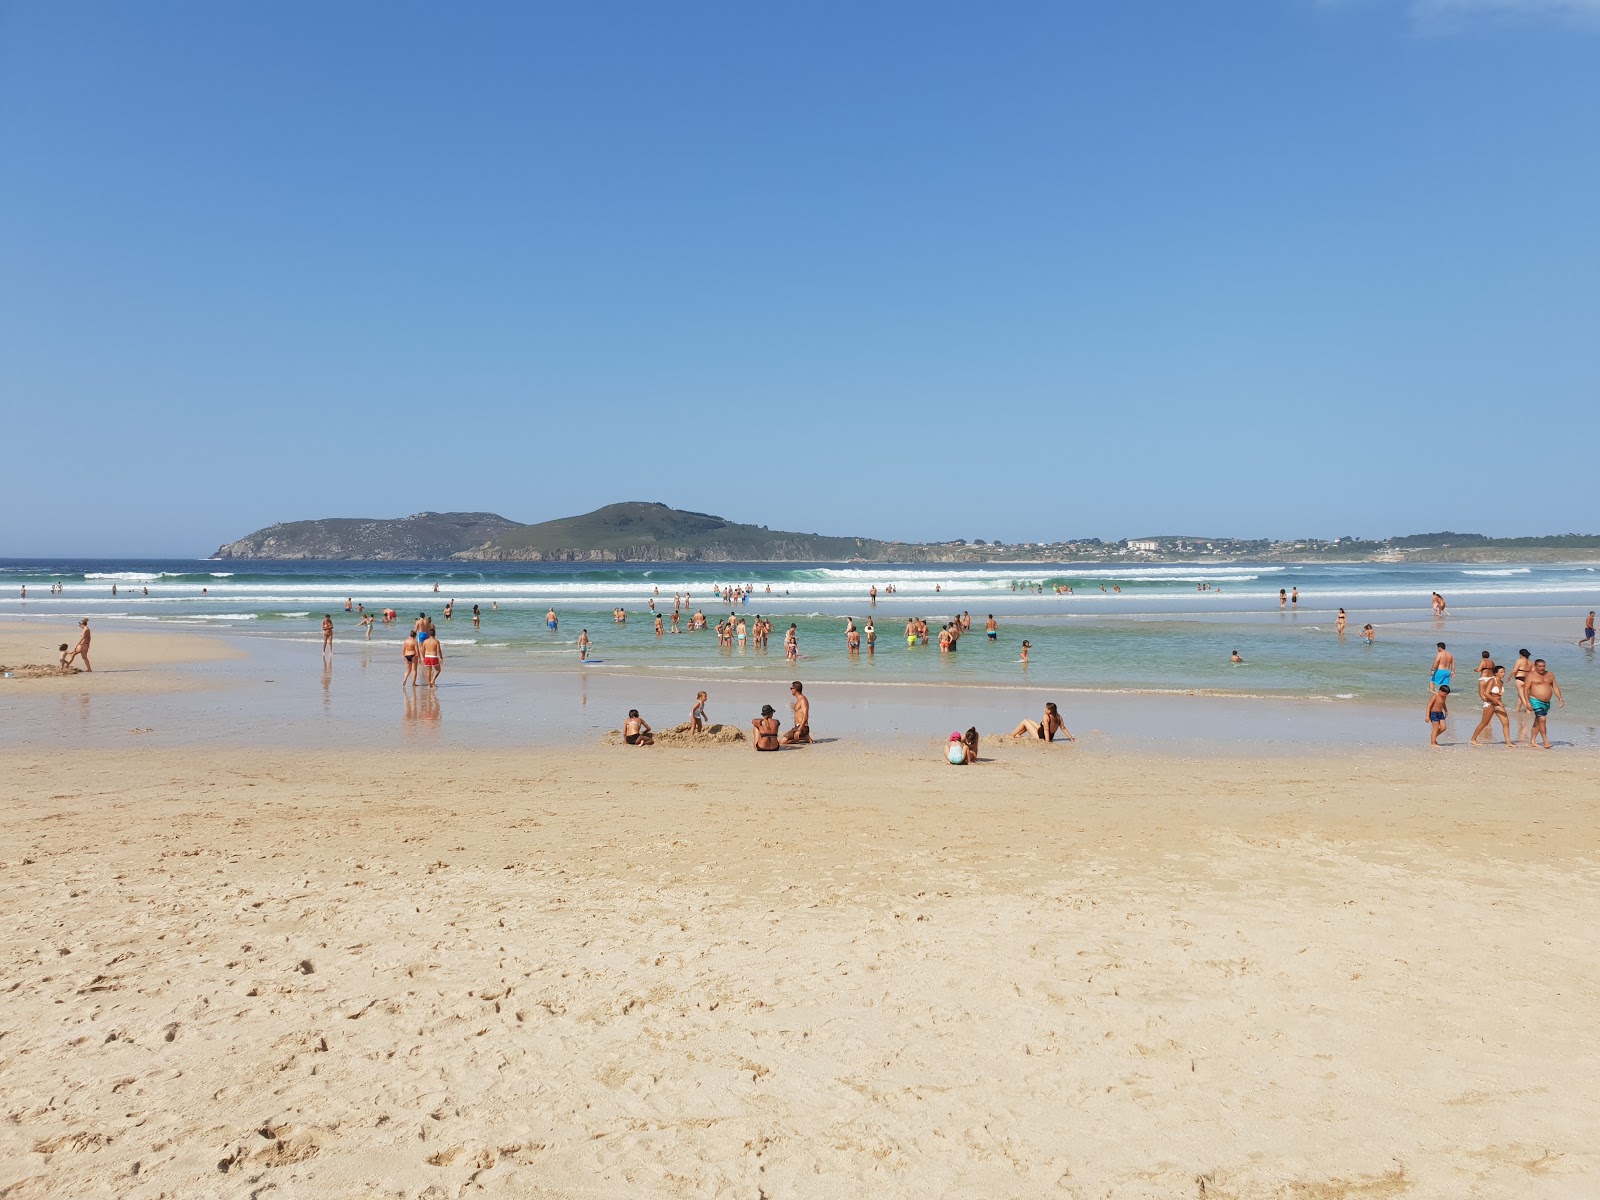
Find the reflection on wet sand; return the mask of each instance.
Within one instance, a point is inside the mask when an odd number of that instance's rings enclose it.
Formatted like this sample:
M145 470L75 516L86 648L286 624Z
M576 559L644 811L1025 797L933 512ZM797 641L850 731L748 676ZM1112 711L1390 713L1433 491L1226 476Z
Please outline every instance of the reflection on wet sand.
M403 732L409 737L418 736L419 729L428 731L424 736L434 736L438 730L442 712L437 691L433 689L407 689L404 693L404 717Z

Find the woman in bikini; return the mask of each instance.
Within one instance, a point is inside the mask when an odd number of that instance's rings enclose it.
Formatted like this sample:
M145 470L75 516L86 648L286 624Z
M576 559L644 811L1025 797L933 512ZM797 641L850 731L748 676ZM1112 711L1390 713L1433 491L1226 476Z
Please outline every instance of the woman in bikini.
M1489 743L1479 742L1479 738L1489 727L1496 716L1502 724L1504 742L1508 747L1512 745L1509 733L1509 718L1504 705L1505 667L1495 667L1493 671L1480 677L1479 684L1479 693L1482 704L1480 722L1469 739L1469 744L1475 746Z
M1512 670L1513 680L1517 696L1516 712L1532 711L1528 701L1528 676L1531 670L1530 652L1526 648L1519 650L1519 656Z
M1068 742L1076 740L1066 728L1054 702L1046 702L1043 718L1039 723L1025 719L1011 732L1010 737L1015 738L1024 736L1052 742L1057 733L1063 735Z
M761 710L761 715L752 721L754 733L754 750L759 751L776 751L780 749L779 736L780 724L774 714L774 708L770 705L764 705Z

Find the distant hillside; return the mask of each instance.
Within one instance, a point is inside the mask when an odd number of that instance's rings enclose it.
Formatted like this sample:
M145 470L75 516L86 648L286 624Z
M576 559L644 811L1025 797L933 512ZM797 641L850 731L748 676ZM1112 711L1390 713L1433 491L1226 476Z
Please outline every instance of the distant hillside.
M921 557L926 548L852 537L835 537L770 530L761 526L735 523L713 515L676 510L659 503L628 502L609 505L589 514L513 528L458 557L482 560L529 561L838 561L859 558L885 560L906 556Z
M954 547L890 543L870 539L772 531L760 526L735 523L713 515L676 510L659 503L629 502L610 505L587 514L527 526L490 513L422 513L406 518L387 520L341 518L276 524L219 547L213 557L312 560L625 561L701 562L740 561L916 561L964 557Z
M906 543L771 530L706 514L673 509L662 503L628 502L609 505L587 514L534 524L518 523L492 513L421 513L398 519L339 518L275 524L216 549L221 559L591 562L1043 562L1088 564L1243 561L1544 562L1600 560L1600 536L1574 534L1494 539L1480 534L1446 532L1392 537L1378 541L1349 537L1287 541L1168 535L1108 543L1096 538L1005 545L983 542Z
M492 513L444 513L422 512L406 518L390 519L337 518L275 524L218 547L213 556L220 559L256 558L286 560L443 560L523 526Z

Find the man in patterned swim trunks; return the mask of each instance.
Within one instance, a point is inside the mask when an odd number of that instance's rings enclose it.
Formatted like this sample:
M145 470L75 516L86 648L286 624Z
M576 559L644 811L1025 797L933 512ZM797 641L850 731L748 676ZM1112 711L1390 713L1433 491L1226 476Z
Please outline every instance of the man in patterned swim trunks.
M1552 698L1559 706L1564 707L1564 701L1554 675L1546 669L1545 659L1536 659L1527 681L1529 703L1533 712L1533 721L1530 742L1533 746L1549 750L1551 746L1547 725L1547 718L1551 708ZM1542 733L1543 737L1542 747L1539 740Z

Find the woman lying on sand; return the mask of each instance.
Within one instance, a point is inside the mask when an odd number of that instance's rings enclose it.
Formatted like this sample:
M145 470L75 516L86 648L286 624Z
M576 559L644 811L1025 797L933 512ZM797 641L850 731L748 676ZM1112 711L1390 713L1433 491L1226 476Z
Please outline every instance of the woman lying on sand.
M1076 740L1066 728L1054 702L1046 702L1043 719L1039 722L1024 719L1008 736L1015 738L1027 736L1053 743L1055 735L1060 732L1068 742Z

